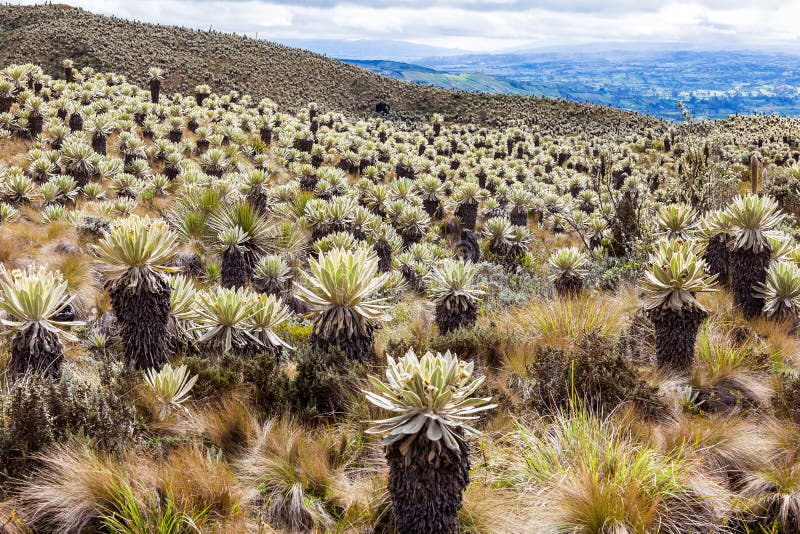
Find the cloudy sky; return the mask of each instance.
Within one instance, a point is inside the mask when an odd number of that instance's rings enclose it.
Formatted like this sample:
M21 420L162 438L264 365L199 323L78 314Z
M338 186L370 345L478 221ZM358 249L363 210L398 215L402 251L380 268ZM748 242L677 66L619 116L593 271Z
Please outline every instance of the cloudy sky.
M632 43L676 42L695 47L724 48L744 48L777 46L800 49L800 0L471 0L66 0L66 2L95 12L143 21L222 30L277 40L302 38L325 39L390 39L464 50L493 51L510 48L598 42ZM11 3L37 3L24 0Z

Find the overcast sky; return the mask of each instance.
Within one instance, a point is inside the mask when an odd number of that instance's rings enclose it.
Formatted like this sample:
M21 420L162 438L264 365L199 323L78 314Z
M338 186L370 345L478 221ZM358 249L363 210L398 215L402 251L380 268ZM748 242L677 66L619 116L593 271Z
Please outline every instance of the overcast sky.
M800 50L800 0L659 0L377 0L75 0L65 1L95 12L144 21L236 32L271 39L311 38L316 39L391 39L465 50L489 51L528 46L546 46L592 42L627 42L633 44L655 42L680 42L692 47L743 48L779 45ZM23 0L11 3L38 3Z

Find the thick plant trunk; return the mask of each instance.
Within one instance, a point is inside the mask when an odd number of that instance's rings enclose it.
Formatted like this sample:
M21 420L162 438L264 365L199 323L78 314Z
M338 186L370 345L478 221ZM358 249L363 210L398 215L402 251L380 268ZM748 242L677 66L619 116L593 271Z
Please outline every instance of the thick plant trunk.
M457 532L457 515L462 505L462 493L469 483L469 455L467 446L461 443L457 451L449 449L441 442L441 450L430 459L431 451L436 445L428 440L424 435L418 434L414 439L405 456L400 451L402 441L386 447L385 452L390 471L388 488L392 501L395 526L400 534L415 534L428 533L447 534Z
M246 199L256 210L259 214L263 215L267 213L268 209L268 196L262 188L258 187L250 190L247 195Z
M271 144L273 132L272 128L260 128L259 132L261 141L267 146Z
M152 271L142 274L138 284L130 286L132 269L121 278L113 283L110 288L112 307L120 325L120 333L123 343L126 360L138 369L159 368L169 360L170 348L168 326L170 315L170 300L171 288L163 276Z
M220 285L224 288L235 288L244 287L247 283L249 271L247 262L243 253L235 247L229 247L223 252L222 257Z
M579 294L583 286L583 279L579 276L572 274L567 274L565 273L555 279L554 284L558 296L563 298L575 296Z
M294 148L302 152L311 153L313 147L314 141L313 139L295 139L294 144Z
M694 348L698 330L708 314L704 311L694 308L689 310L685 310L681 313L668 310L662 310L658 309L650 311L648 315L654 325L655 333L655 346L657 362L659 366L667 367L679 370L686 370L690 368L694 359Z
M466 229L460 233L460 240L457 245L457 249L462 259L469 262L476 263L480 261L480 247L474 232Z
M91 176L86 173L85 170L77 169L67 169L67 173L75 179L77 185L81 187L85 186L90 180Z
M12 337L10 360L7 368L12 376L21 376L30 372L44 375L58 379L61 375L61 364L63 360L63 347L56 334L37 326L32 326L23 332L19 332Z
M729 252L731 286L736 304L740 307L746 318L753 318L761 314L765 300L756 296L753 287L760 283L764 283L767 269L771 260L771 250L766 246L760 253L755 253L751 250L735 249Z
M4 113L9 112L12 106L16 100L14 97L0 97L0 113Z
M526 209L515 208L510 211L510 220L512 225L516 226L527 227L528 218L528 214Z
M474 204L461 204L458 208L455 213L460 219L464 228L474 231L477 219L478 209L478 203Z
M107 139L102 135L94 134L92 138L92 147L95 152L103 156L107 155Z
M703 257L708 267L709 274L718 276L718 281L725 287L729 286L729 251L727 245L727 237L723 234L717 234L709 238Z
M302 176L299 181L301 189L305 191L313 191L315 188L319 180L317 176L311 175L313 176Z
M440 200L426 199L423 202L423 208L432 220L440 217Z
M413 244L418 243L423 239L424 235L419 229L415 228L410 230L400 232L401 238L402 236L404 246L408 247Z
M43 119L40 115L37 115L29 117L29 133L32 139L36 139L41 133L43 129Z
M475 325L477 318L477 306L460 299L445 299L436 306L435 319L441 334L445 334L463 327L471 327Z
M159 100L159 95L161 86L161 82L158 80L153 80L149 82L149 86L151 97L151 103L157 104Z
M387 272L391 270L391 248L387 242L383 240L379 240L374 243L373 248L378 258L378 271L382 273Z
M83 118L77 111L70 116L69 123L70 131L74 132L83 130Z
M164 174L170 181L174 181L180 173L180 169L172 165L166 165L164 168Z
M342 350L351 360L366 361L373 357L374 333L373 327L368 323L364 323L363 333L356 325L351 329L346 327L338 328L334 325L334 321L329 315L329 311L319 316L316 321L310 337L312 344L323 349L335 346ZM347 330L352 330L349 336Z
M253 279L253 287L257 292L268 295L273 295L282 298L286 295L287 289L285 284L274 278L267 279Z
M407 265L400 266L400 271L403 276L405 281L412 290L420 292L424 289L424 282L422 278L411 267Z

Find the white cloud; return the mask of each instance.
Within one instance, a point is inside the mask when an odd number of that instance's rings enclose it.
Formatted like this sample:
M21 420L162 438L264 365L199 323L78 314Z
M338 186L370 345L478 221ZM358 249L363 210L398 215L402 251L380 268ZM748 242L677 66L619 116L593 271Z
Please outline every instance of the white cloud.
M665 0L656 2L637 0L544 0L536 2L525 0L348 0L344 2L333 0L110 0L70 0L72 4L100 13L145 21L254 34L267 38L395 39L446 47L476 50L497 50L513 46L570 44L592 42L684 42L693 46L736 47L796 43L800 38L800 0Z

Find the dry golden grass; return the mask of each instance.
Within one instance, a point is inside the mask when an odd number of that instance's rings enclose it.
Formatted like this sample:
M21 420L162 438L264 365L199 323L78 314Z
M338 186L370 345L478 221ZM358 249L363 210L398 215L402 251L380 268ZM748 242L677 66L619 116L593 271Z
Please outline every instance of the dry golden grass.
M579 409L523 426L505 439L506 449L503 455L494 457L492 468L496 483L514 488L532 503L538 505L535 532L662 532L678 534L684 532L715 532L730 505L730 495L714 478L707 475L697 461L682 453L666 454L658 449L656 444L617 425L613 418L598 419Z
M252 445L260 429L257 421L244 399L235 394L231 394L225 398L196 410L191 419L192 426L197 429L208 438L210 444L217 448L227 456L235 456L243 452Z
M29 524L46 531L79 532L99 526L110 513L129 519L130 510L120 508L123 503L132 504L152 522L156 519L152 514L164 513L156 497L163 499L178 513L197 517L199 512L205 510L200 527L205 531L225 532L230 527L247 525L247 511L242 502L244 493L229 466L195 443L179 447L165 457L153 458L139 451L130 451L117 458L96 451L87 442L75 441L57 445L41 456L42 466L19 492L21 510Z
M401 342L407 346L414 348L415 352L422 353L428 347L436 332L433 319L434 309L430 302L418 297L414 297L405 300L394 309L391 326L383 327L375 333L375 351L382 362L388 351L389 342ZM396 357L401 355L392 354Z
M755 423L737 415L728 416L724 415L710 417L682 414L675 420L658 426L655 437L662 449L668 454L687 455L702 463L707 473L732 486L740 482L745 475L758 466L768 451L768 441Z
M272 525L296 531L330 530L335 524L332 508L343 506L339 498L352 490L344 474L344 466L337 464L337 459L333 458L327 445L320 435L306 429L289 419L271 419L263 427L255 443L237 465L243 482L248 488L248 503L260 509L265 519Z
M219 521L236 523L244 520L247 510L243 508L244 490L240 485L230 465L206 449L195 443L180 448L171 453L166 461L158 463L155 471L157 487L165 494L170 495L179 510L192 510L207 509L209 519L215 523Z
M28 224L18 222L4 225L0 233L0 262L9 267L16 267L30 252L37 240L31 238Z
M7 139L0 139L0 167L10 167L19 164L24 161L24 157L31 146L31 142L27 140L16 137L12 137Z
M618 336L626 325L625 311L627 307L620 301L612 297L598 294L587 294L576 298L545 301L533 301L524 307L511 312L508 324L509 333L517 343L527 343L531 346L542 345L558 348L566 348L581 340L588 332L598 332L603 336Z
M523 532L531 532L534 525L532 505L512 490L493 486L490 481L475 475L473 470L470 484L464 492L462 509L458 512L459 532L466 534L482 534L486 533L509 534L517 534Z
M744 498L743 504L753 516L762 517L765 525L775 524L781 528L780 532L796 532L800 526L800 456L797 445L800 438L800 427L785 421L768 420L764 426L765 433L770 447L766 454L762 455L758 466L743 478L741 492Z

